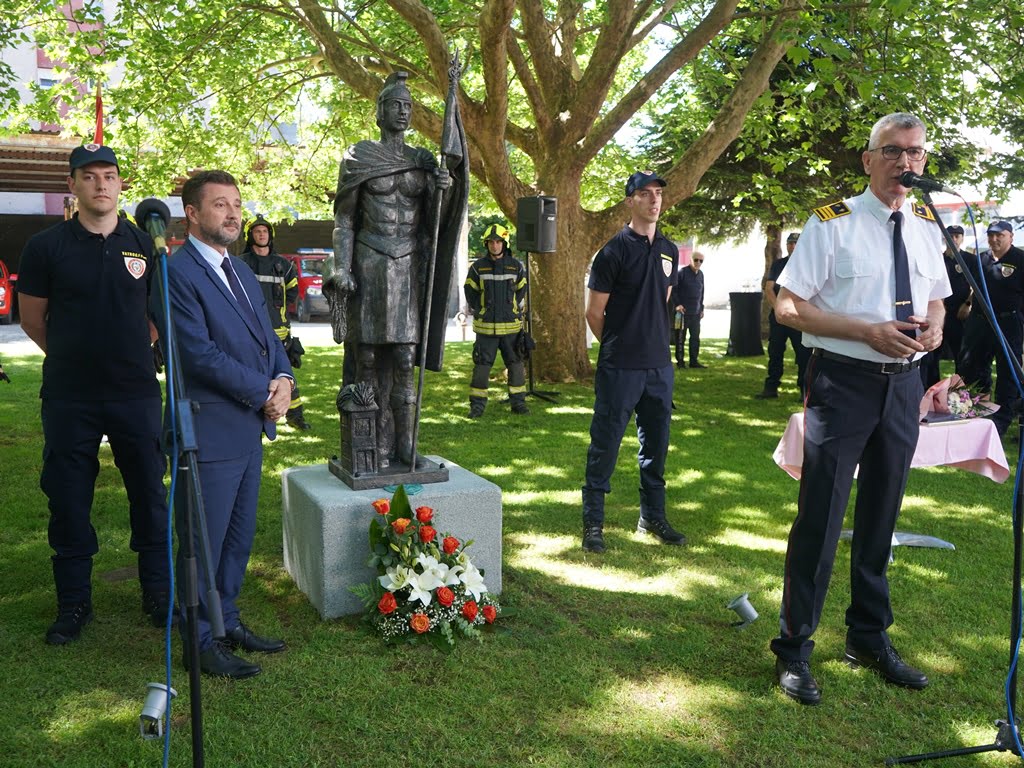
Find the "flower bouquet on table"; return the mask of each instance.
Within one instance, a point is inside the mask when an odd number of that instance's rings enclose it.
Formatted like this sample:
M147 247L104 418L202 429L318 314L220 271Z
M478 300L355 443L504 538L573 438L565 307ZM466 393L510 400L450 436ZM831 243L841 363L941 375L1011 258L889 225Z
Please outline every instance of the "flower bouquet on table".
M369 583L350 587L350 591L362 600L366 609L365 619L387 642L427 640L444 650L449 650L454 646L457 634L482 641L481 630L491 628L502 610L498 602L487 590L482 573L471 561L466 551L472 543L447 534L439 535L435 525L434 510L426 505L412 509L404 486L399 486L391 500L385 498L372 502L377 515L371 521L369 532L370 558L368 564L377 570L379 576Z
M976 387L967 385L960 376L955 374L938 382L927 390L920 405L920 421L927 423L935 423L976 418L990 415L999 409L998 405L990 402L988 394L978 392Z

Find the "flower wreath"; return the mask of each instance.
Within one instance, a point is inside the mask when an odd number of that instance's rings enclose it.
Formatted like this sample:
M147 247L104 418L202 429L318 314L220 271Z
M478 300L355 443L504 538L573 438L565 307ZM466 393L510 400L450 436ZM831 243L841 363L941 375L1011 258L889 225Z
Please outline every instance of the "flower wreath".
M488 591L481 572L471 561L465 550L473 543L447 534L439 535L434 525L434 510L428 506L419 506L413 512L404 486L399 486L391 500L383 498L372 503L377 514L371 521L369 529L370 560L367 564L377 570L379 576L370 582L350 587L350 591L363 601L366 611L364 618L387 642L414 641L425 638L444 650L450 650L455 644L456 634L483 641L481 630L490 629L502 611L500 604Z

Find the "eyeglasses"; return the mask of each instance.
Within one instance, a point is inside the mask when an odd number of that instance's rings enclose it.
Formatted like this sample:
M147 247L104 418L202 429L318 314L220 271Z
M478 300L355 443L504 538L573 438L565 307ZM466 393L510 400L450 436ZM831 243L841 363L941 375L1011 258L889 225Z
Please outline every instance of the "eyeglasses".
M867 150L871 152L879 151L885 159L892 160L899 160L904 151L910 161L921 161L927 157L927 150L922 147L910 147L906 148L893 145L887 145Z
M694 263L701 263L705 260L703 259L692 259L691 261Z

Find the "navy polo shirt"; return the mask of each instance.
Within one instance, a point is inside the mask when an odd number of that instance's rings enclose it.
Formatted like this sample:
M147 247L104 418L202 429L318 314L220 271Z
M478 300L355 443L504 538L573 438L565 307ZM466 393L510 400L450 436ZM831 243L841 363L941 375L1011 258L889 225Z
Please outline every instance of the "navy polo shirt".
M1000 261L994 261L990 250L980 253L982 269L993 310L997 314L1024 310L1024 251L1012 245ZM978 281L978 258L972 255L965 260L974 277Z
M666 307L669 287L675 283L679 249L658 231L653 242L626 226L597 253L592 266L588 286L592 290L608 294L598 365L615 368L638 369L660 368L671 364L669 352L669 325Z
M947 314L958 312L959 308L967 299L970 293L970 286L958 263L951 256L945 256L944 261L952 292L950 296L943 299ZM961 250L961 256L969 266L971 260L976 257L972 254Z
M41 397L70 400L112 400L160 397L160 389L155 374L148 319L148 298L155 267L152 238L120 219L115 231L106 237L88 232L80 223L77 216L34 235L26 245L20 261L18 292L48 300L47 331Z

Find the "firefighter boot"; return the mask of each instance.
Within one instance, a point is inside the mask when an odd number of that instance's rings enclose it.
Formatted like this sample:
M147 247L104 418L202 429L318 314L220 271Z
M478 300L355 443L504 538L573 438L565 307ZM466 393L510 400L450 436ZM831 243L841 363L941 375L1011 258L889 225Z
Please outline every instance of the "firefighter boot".
M487 398L474 395L470 395L470 409L468 415L469 418L473 419L480 418L483 414L485 410L487 402Z
M288 410L286 414L286 422L297 429L304 431L311 429L311 425L304 420L303 407L304 406L300 405Z

